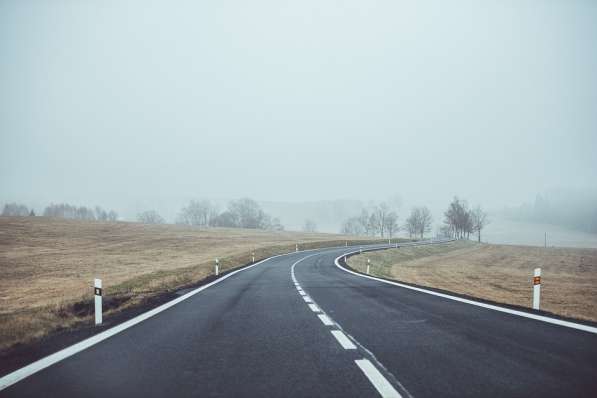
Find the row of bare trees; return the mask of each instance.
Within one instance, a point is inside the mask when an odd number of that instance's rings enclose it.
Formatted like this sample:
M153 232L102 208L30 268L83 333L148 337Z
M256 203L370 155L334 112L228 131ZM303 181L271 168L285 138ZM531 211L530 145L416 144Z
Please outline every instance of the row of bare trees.
M55 217L71 219L109 221L116 221L118 218L118 214L113 210L107 211L99 206L95 206L95 210L89 207L71 205L66 203L56 204L52 203L44 209L43 216L48 217ZM13 203L5 204L1 216L36 216L35 211L22 204Z
M35 216L33 209L29 210L28 207L22 204L12 203L6 203L1 214L3 216L16 216L20 217L27 216Z
M363 209L360 215L347 219L344 223L341 229L341 233L355 235L379 236L392 238L399 231L398 218L397 213L391 209L386 203L382 203L369 210Z
M477 233L478 241L481 242L481 231L489 222L487 215L479 205L472 209L469 209L467 202L455 197L444 214L444 225L441 230L442 234L457 239L469 239L471 233Z
M106 221L116 221L118 218L118 214L113 210L106 211L102 207L98 206L93 209L89 207L72 205L65 203L59 204L51 204L44 209L43 216L50 217L55 217L71 219Z
M176 224L203 227L219 227L238 228L259 229L280 231L284 229L278 218L273 218L264 212L261 207L255 200L248 198L243 198L229 202L227 209L221 212L218 210L217 206L208 200L192 200L185 206L181 210L176 220ZM137 221L150 224L161 224L166 221L154 210L150 210L138 214Z

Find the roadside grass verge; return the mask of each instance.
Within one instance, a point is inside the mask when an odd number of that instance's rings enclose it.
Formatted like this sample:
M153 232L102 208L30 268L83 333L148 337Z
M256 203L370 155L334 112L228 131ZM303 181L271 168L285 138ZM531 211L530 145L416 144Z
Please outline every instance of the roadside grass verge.
M467 241L458 241L440 245L399 248L353 256L348 259L348 266L360 272L366 272L367 258L371 261L370 271L373 275L404 282L453 292L495 302L532 308L532 278L534 268L542 268L541 309L564 317L597 322L597 249L559 248L548 248L524 246L480 244Z

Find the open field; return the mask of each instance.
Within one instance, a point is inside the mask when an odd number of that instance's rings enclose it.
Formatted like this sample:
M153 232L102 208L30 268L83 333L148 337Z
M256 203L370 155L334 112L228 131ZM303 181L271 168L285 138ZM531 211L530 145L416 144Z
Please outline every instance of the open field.
M597 321L597 249L556 248L479 244L461 241L439 246L406 247L354 256L347 261L350 266L362 272L366 269L367 257L371 262L371 274L414 284L447 290L497 302L528 307L532 307L532 282L533 268L542 267L541 309L567 317Z
M255 251L256 259L293 250L297 241L302 249L323 245L344 244L345 236L327 234L265 231L234 229L200 229L182 226L78 221L40 217L0 217L0 351L15 344L37 338L57 329L68 328L82 322L91 322L93 278L102 278L108 319L110 312L139 303L153 295L199 281L213 273L214 258L219 257L221 272L251 262L251 251Z

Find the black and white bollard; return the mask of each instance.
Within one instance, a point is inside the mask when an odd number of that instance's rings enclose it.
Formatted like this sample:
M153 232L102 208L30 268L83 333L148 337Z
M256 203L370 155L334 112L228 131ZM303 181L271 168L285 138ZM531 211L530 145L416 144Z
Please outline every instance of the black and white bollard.
M94 285L95 307L95 325L102 325L102 280L96 278L94 281Z
M367 259L367 272L366 272L368 276L370 273L370 259Z
M218 276L219 274L219 260L217 257L215 260L215 276Z
M533 284L533 309L538 310L540 309L540 300L541 278L541 269L537 267L534 271Z
M255 254L256 253L252 252L252 263L256 262L255 261Z
M298 252L298 242L295 247L295 252Z

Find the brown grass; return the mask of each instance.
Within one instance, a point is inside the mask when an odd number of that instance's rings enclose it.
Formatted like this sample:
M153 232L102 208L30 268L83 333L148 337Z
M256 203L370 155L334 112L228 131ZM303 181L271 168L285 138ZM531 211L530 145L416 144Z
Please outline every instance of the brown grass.
M386 251L370 253L352 257L348 261L350 266L360 271L365 271L367 258L371 260L373 274L415 284L442 289L498 302L528 307L532 307L532 277L534 268L540 267L542 271L541 309L563 316L586 320L597 321L597 249L549 248L520 246L479 244L467 242L458 242L439 246L428 246L394 249Z
M41 337L53 331L90 321L93 278L102 278L106 299L110 298L117 309L137 304L151 296L199 281L213 273L214 258L219 257L221 271L237 267L250 261L251 251L255 251L257 259L293 250L296 242L305 248L343 243L346 237L338 235L231 229L205 229L168 225L146 225L134 223L110 223L78 221L38 217L0 217L0 349L5 349L17 343Z

